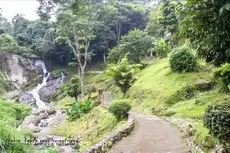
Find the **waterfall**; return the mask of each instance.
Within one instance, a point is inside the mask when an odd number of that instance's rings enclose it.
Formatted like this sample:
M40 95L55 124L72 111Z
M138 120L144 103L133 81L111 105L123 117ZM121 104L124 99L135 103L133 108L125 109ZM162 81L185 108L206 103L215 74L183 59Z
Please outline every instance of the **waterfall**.
M38 84L36 88L35 88L29 92L28 93L32 94L36 101L36 106L37 104L38 108L44 108L46 106L45 102L41 100L39 95L38 93L41 88L47 85L47 82L50 76L50 74L47 70L45 65L43 61L39 60L35 61L35 66L41 68L43 72L43 79L42 83Z

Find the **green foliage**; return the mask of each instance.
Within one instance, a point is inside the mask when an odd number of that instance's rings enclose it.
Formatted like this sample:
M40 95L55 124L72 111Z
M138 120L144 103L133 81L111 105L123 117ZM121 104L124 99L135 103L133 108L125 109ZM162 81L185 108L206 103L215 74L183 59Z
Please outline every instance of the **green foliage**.
M133 63L140 63L140 62L142 58L147 56L150 55L149 52L154 46L153 45L153 40L151 36L150 36L145 32L138 29L136 29L131 31L125 36L123 36L121 40L119 45L117 47L113 48L109 54L109 57L108 57L111 62L116 62L123 57L124 57L125 54L129 53L128 56L129 61Z
M125 101L118 101L120 102L115 102L110 105L109 107L109 111L112 113L119 119L127 118L128 117L128 113L131 109L131 105Z
M163 7L161 3L160 5L156 6L157 7L153 10L155 11L150 12L149 19L146 29L149 35L150 35L157 38L162 37L164 34L164 30L165 30L161 23L161 20L163 20Z
M4 149L7 152L28 152L28 150L26 150L30 147L20 143L16 143L13 145L9 143L6 142L9 142L11 140L17 139L18 140L24 141L24 137L26 133L24 131L16 130L17 125L18 127L17 122L25 118L25 116L29 115L30 111L30 108L29 108L24 105L12 103L5 101L0 99L0 119L1 117L0 124L0 137L1 135L0 142L0 151L4 153Z
M163 7L162 5L163 11L163 20L161 20L161 22L164 27L164 28L167 32L174 33L177 31L178 25L178 20L176 14L176 8L178 4L178 2L170 0L163 0Z
M13 37L8 34L1 34L0 37L0 51L16 52L26 51L26 49L22 47L20 47L14 39Z
M230 133L229 129L230 125L230 105L229 101L225 102L220 104L214 105L209 106L204 115L204 126L208 128L213 135L223 142L230 142Z
M68 120L72 121L79 118L85 114L87 114L92 109L93 105L91 101L89 100L85 101L81 101L71 104L70 107L69 107L67 112Z
M113 78L115 81L116 85L120 88L124 95L127 91L131 86L135 80L136 79L135 76L139 70L140 65L136 64L130 65L126 56L116 64L109 64L106 72L108 76Z
M168 56L166 55L170 52L170 48L169 45L163 40L165 39L159 39L156 44L155 49L154 49L160 58L163 58Z
M184 46L177 48L171 53L169 61L170 67L173 71L178 72L191 72L196 70L197 66L196 58L194 56L191 52L193 51L189 48L190 47Z
M214 76L216 80L220 80L223 85L224 89L228 90L229 91L228 85L230 84L230 64L228 63L225 64L218 68L214 71Z
M76 76L72 78L71 78L69 82L64 85L63 88L64 92L71 97L74 97L77 102L78 95L81 93L80 87L80 83L79 78L80 77Z
M197 48L198 54L200 57L205 58L207 62L213 62L216 66L226 62L230 62L230 56L229 52L230 46L229 39L230 41L230 26L225 22L230 19L229 6L229 1L224 0L219 1L217 0L213 1L207 0L187 0L182 4L184 4L180 10L180 14L181 18L180 25L178 32L179 32L179 37L183 39L186 38L190 39L194 47Z

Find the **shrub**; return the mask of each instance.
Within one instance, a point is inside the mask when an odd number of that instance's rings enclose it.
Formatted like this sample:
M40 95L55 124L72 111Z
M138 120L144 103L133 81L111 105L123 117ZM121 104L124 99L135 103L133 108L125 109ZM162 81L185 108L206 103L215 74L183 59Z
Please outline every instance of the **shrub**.
M214 76L216 80L220 80L226 90L230 90L228 89L228 85L230 84L230 64L228 63L225 64L218 68L214 71Z
M220 140L220 141L225 142L230 142L230 129L229 131L230 123L230 101L219 104L210 106L209 106L204 115L204 126L210 129L210 133L212 134Z
M169 45L166 43L165 43L164 39L161 39L157 41L155 48L155 50L159 57L162 58L167 57L167 55L170 51Z
M171 53L169 61L170 67L173 71L178 72L191 72L196 70L197 66L196 58L194 56L191 52L193 51L188 47L184 46L181 47L177 48L176 49L176 50Z
M119 101L121 102L116 102L112 103L109 107L109 111L112 113L119 119L127 118L128 117L128 113L131 109L131 105L128 103L124 101Z
M79 118L85 114L87 114L92 109L93 105L91 101L89 100L85 101L82 102L80 101L73 104L69 106L67 113L68 119L68 120L72 121L73 120Z
M78 95L81 93L80 87L80 83L79 78L78 76L71 78L71 80L62 87L63 90L68 96L73 97L74 97L77 102Z

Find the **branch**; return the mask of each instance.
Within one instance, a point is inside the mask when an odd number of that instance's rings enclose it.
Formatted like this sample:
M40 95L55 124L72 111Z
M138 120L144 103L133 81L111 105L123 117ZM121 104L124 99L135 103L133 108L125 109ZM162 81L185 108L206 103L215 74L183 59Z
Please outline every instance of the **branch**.
M87 56L90 43L90 40L86 40L85 53L84 61L83 70L86 66L87 62Z
M67 39L67 41L69 45L73 51L74 54L77 58L77 53L75 49L71 43L69 39Z

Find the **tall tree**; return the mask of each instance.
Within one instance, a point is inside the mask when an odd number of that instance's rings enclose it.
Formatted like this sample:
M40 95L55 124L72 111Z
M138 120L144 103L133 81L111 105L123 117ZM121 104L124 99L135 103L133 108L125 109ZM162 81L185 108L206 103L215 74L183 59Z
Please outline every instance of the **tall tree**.
M214 62L214 64L219 65L226 62L230 62L230 26L229 22L230 18L230 4L229 0L220 0L222 1L216 0L211 1L197 0L186 0L181 10L181 16L183 17L180 22L179 37L183 39L186 38L190 39L193 46L198 50L198 54L209 62Z
M89 58L90 52L89 48L90 42L95 36L93 34L93 29L94 13L92 9L92 5L90 0L86 1L81 1L80 0L81 4L80 6L78 2L76 6L74 5L70 5L72 6L68 9L60 10L57 16L57 35L60 36L56 39L59 41L63 39L67 41L69 46L70 46L76 60L77 70L79 76L81 87L81 93L82 101L84 98L84 83L85 69Z

